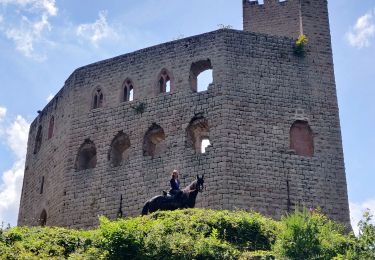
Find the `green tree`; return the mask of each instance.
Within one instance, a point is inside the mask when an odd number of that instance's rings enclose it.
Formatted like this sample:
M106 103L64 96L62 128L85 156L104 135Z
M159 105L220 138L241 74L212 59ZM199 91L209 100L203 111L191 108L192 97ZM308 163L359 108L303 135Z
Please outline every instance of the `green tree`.
M375 226L371 222L373 217L368 210L363 214L363 218L358 224L359 230L359 234L356 238L352 233L351 235L351 245L344 255L339 256L337 259L349 259L354 260L371 259L375 259Z

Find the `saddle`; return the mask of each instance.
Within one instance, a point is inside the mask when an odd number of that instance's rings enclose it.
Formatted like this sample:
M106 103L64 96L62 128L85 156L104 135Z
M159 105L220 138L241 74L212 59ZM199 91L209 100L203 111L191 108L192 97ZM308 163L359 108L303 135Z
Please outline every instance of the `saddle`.
M169 199L179 199L181 198L183 193L182 192L181 190L175 191L177 190L172 191L174 190L170 190L169 192L164 191L162 192L164 197L168 198Z

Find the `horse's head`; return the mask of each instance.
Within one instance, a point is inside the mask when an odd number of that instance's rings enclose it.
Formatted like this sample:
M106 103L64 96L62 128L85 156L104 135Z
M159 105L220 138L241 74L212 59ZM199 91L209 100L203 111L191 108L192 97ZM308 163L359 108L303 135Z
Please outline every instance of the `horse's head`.
M200 176L199 178L199 175L197 175L197 181L196 179L197 183L197 186L198 192L203 192L204 186L204 173L201 178Z

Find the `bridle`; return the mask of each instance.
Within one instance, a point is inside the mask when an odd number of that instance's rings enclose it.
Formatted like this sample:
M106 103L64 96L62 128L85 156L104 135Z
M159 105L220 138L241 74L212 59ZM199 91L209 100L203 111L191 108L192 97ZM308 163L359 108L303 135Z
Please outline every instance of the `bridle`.
M197 185L198 187L197 186L198 192L203 192L204 189L203 178L202 179L198 179L197 181Z
M188 186L185 190L192 192L193 191L203 192L204 189L205 191L204 180L204 176L201 177L203 178L201 178L197 176L197 178L192 184Z

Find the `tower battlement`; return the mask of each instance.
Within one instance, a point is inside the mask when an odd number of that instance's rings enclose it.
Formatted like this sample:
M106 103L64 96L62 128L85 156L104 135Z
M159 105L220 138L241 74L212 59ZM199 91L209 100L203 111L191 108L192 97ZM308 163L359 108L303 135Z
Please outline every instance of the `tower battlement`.
M257 32L266 34L296 38L301 34L305 34L310 38L314 40L317 36L325 34L325 39L330 39L327 0L287 0L283 1L279 0L265 0L261 2L259 1L243 0L243 23L244 31Z
M301 0L285 0L287 1L271 0L257 1L243 0L243 21L244 31L258 32L272 35L285 36L295 38L302 33Z
M291 1L292 0L260 0L262 1L254 0L243 0L244 4L247 4L255 6L271 6L284 5Z

